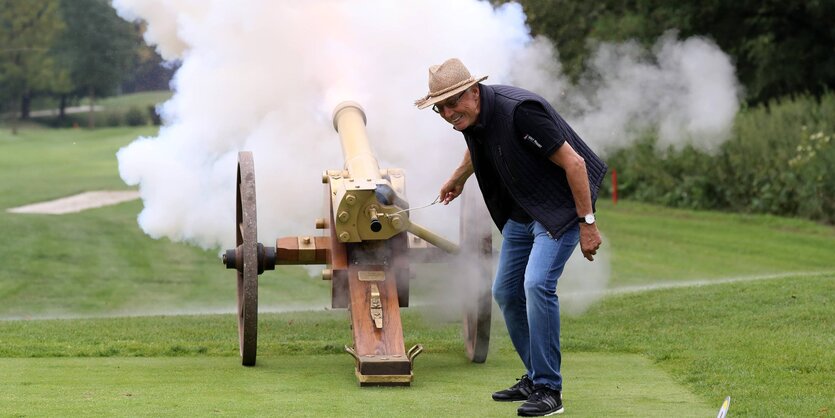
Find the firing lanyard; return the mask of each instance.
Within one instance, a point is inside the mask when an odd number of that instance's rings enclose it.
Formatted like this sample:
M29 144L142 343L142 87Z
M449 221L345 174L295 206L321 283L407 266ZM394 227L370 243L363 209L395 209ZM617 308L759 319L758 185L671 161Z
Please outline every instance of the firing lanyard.
M414 208L402 209L396 212L387 215L391 216L404 212L412 211L429 207L441 202L440 197L439 195L434 201L427 205L422 206Z

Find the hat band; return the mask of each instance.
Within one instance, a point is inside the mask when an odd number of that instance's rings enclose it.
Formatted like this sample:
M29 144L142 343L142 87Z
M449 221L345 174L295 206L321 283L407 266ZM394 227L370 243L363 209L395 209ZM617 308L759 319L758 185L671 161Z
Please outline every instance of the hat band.
M455 84L435 92L431 92L424 97L416 101L415 103L417 106L421 106L433 97L437 97L468 84L476 82L476 80L472 76L469 78L461 81Z
M472 77L461 81L453 85L440 90L436 92L430 92L426 97L427 99L439 96L456 89L466 84L474 82L476 80Z

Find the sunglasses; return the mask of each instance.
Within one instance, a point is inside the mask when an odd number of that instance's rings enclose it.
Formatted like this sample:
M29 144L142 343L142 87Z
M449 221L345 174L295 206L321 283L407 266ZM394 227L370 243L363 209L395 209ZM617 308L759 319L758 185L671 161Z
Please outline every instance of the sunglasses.
M444 108L449 107L451 108L456 106L460 100L463 95L470 89L468 88L463 91L457 95L449 98L441 104L436 104L432 106L432 110L436 113L439 113L443 112Z

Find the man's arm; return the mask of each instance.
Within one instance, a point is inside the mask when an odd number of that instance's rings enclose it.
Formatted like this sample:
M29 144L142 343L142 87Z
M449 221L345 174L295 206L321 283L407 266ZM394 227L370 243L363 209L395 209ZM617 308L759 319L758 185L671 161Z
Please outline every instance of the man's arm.
M473 168L469 150L466 150L462 161L449 178L442 186L439 195L443 204L446 205L460 195L468 178L473 174Z
M565 172L574 199L578 217L593 213L587 170L584 160L565 139L569 134L570 129L566 124L555 123L545 110L540 103L532 102L525 102L518 106L515 112L515 118L516 128L520 136L520 140L525 141L529 146L562 168ZM589 225L581 222L580 231L580 245L584 256L591 261L601 243L601 239L596 224Z
M562 168L566 173L567 179L574 199L578 217L582 217L592 212L591 196L587 171L584 159L572 148L568 142L564 142L549 158L553 162ZM583 256L592 262L594 257L602 242L596 223L591 225L580 222L580 244Z

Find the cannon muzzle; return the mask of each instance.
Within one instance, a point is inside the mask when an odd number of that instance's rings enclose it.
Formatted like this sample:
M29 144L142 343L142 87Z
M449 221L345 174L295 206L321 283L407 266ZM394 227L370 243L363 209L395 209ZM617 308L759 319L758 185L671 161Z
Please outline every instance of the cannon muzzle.
M344 166L350 177L357 180L362 179L369 181L381 179L379 164L371 149L365 128L367 120L364 110L359 104L351 101L345 101L336 107L333 114L333 125L340 137L344 156Z

